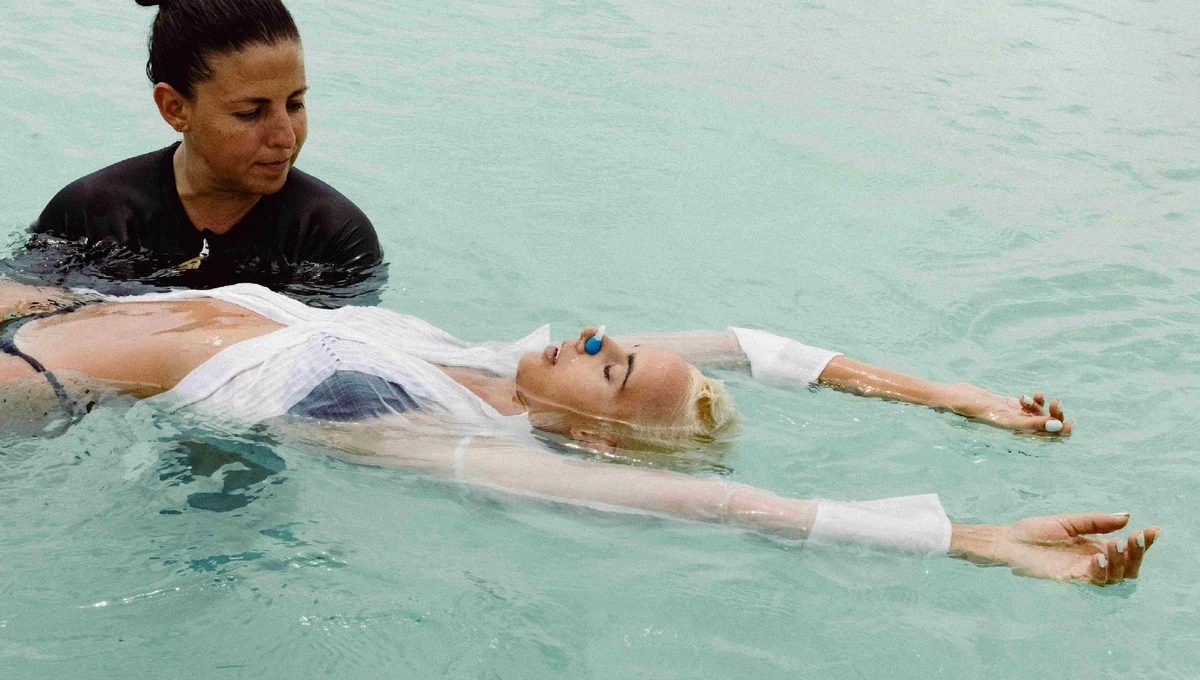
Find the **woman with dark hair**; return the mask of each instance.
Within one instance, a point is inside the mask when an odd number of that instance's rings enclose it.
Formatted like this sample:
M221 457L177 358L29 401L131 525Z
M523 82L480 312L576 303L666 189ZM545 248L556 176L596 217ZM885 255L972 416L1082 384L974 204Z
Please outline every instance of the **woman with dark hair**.
M153 98L162 117L183 139L166 148L117 163L69 184L49 202L32 228L31 247L71 247L71 257L54 256L57 266L88 268L108 277L149 281L155 285L205 288L249 280L284 290L331 283L334 296L349 297L376 289L382 280L382 252L372 223L353 203L325 183L293 167L308 135L305 102L307 87L300 33L281 0L136 0L140 6L160 6L149 37L148 77L154 85Z

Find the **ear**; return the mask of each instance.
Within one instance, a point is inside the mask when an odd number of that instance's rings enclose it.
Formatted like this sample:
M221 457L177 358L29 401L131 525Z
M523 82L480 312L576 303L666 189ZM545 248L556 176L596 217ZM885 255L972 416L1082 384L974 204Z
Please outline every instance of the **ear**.
M162 117L172 128L181 133L189 132L191 128L190 121L190 102L169 84L161 82L155 85L153 92L153 97Z
M572 427L568 434L571 439L577 441L597 450L603 452L618 448L618 443L616 439L610 435L591 428L583 427Z

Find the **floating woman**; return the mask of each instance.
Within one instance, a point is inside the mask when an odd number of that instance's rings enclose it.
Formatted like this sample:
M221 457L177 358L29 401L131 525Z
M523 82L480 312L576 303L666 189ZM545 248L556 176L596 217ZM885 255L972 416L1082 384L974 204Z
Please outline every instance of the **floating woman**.
M725 480L581 460L548 451L530 431L537 428L589 447L681 449L719 437L735 419L724 390L682 357L704 365L747 369L754 377L777 384L818 384L945 409L997 426L1060 436L1072 430L1058 403L1002 397L968 385L942 385L874 367L785 338L747 329L648 336L628 349L620 338L604 336L593 354L586 347L598 331L587 327L575 339L551 346L545 326L516 344L477 344L460 341L420 319L376 308L315 309L255 285L105 299L0 281L0 384L5 394L6 417L28 423L40 417L79 417L105 396L146 399L146 405L169 411L181 409L231 421L266 422L356 462L416 469L424 473L558 501L740 526L771 535L824 542L849 542L889 549L948 554L975 561L1004 564L1025 575L1108 584L1135 577L1160 529L1149 526L1122 539L1091 537L1124 529L1129 515L1096 513L1029 518L1010 525L951 524L935 494L858 503L795 499Z

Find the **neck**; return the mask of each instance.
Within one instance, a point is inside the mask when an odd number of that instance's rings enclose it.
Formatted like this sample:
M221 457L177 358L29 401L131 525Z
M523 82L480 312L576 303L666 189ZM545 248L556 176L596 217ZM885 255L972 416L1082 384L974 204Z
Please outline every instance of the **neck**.
M224 234L240 221L261 199L260 195L222 187L200 155L189 151L189 146L186 139L174 152L173 160L176 188L188 217L198 230L207 230L216 234Z
M500 413L507 416L518 415L525 412L525 408L521 406L516 397L516 384L513 379L493 376L478 370L468 368L440 366L439 368L458 383L462 385L494 408Z

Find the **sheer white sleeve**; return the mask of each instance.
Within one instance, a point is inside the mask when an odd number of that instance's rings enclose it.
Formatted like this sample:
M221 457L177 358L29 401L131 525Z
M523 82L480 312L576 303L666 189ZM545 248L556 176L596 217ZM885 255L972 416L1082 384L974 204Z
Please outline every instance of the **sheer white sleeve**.
M702 331L643 333L621 336L617 338L624 345L650 344L672 350L697 367L745 371L763 383L784 387L802 387L816 382L827 364L840 353L809 346L788 338L757 330L731 327L724 331Z
M936 494L860 502L814 501L782 497L763 489L713 478L698 478L678 473L575 459L506 440L466 436L447 431L442 437L427 432L414 439L406 422L397 431L394 418L349 424L327 423L291 423L291 432L337 456L358 463L409 468L440 477L521 496L614 512L646 514L737 526L778 537L810 540L818 543L849 544L906 552L947 553L952 528Z
M784 387L795 387L816 383L825 367L839 353L806 345L788 338L757 330L731 327L730 331L734 333L742 350L748 359L752 376L761 383Z
M839 502L823 500L818 501L816 513L808 538L816 543L850 543L911 552L946 554L950 549L952 525L935 493L862 502Z

